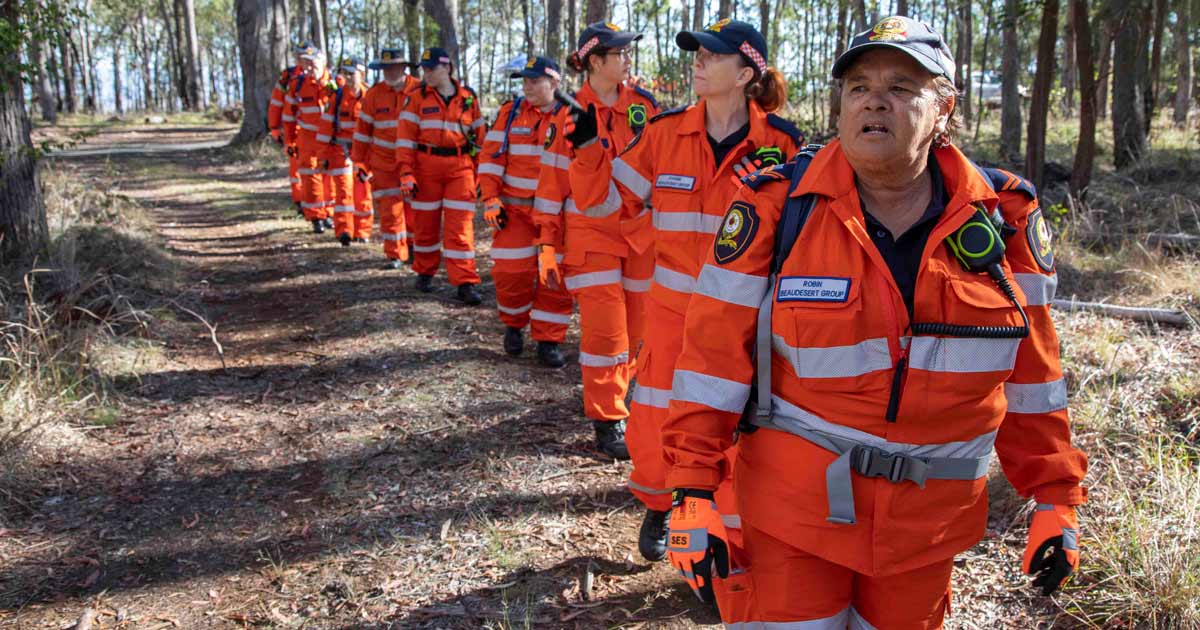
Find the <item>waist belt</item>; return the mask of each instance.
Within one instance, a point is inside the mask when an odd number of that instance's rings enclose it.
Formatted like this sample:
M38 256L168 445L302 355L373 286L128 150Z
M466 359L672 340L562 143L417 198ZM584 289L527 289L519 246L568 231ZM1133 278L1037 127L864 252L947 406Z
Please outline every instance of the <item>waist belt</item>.
M444 147L427 145L418 143L416 147L418 151L436 156L447 157L464 155L467 151L467 146L453 147Z
M793 434L839 456L826 470L826 479L829 513L827 521L839 524L856 524L851 470L865 477L883 478L892 483L912 482L923 489L928 479L955 480L974 480L987 475L995 433L989 433L966 443L915 445L888 442L880 438L868 441L816 429L812 426L821 423L837 427L775 397L773 411L768 417L758 416L749 419L753 425ZM940 453L969 453L984 452L980 456L958 457L944 457ZM841 426L845 433L862 433Z

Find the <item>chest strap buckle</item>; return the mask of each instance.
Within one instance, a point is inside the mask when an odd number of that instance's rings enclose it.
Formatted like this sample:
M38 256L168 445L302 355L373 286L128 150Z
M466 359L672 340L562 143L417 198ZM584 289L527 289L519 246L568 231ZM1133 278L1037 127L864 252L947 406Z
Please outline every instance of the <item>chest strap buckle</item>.
M930 467L928 463L918 458L906 455L889 453L875 447L859 444L852 449L851 466L854 471L863 476L884 478L893 483L900 483L904 481L911 481L923 489L928 476Z

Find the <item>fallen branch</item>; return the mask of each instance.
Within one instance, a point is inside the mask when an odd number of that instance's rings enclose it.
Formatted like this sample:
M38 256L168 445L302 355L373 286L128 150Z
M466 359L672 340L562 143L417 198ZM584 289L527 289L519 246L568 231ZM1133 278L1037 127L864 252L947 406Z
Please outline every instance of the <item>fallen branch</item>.
M1152 233L1147 234L1146 238L1147 244L1180 249L1195 249L1200 248L1200 235L1193 235L1182 233L1169 234L1165 233Z
M216 325L211 324L201 315L177 302L172 300L174 305L194 317L209 330L210 337L217 351L223 373L227 369L223 347L217 338L216 329Z
M82 613L73 628L73 630L93 630L93 625L97 616L97 611L93 609L89 608Z
M1110 317L1145 322L1165 324L1185 328L1193 325L1193 319L1184 311L1157 308L1139 307L1129 307L1091 302L1084 302L1072 300L1056 299L1052 301L1054 307L1068 311L1085 311L1098 313Z

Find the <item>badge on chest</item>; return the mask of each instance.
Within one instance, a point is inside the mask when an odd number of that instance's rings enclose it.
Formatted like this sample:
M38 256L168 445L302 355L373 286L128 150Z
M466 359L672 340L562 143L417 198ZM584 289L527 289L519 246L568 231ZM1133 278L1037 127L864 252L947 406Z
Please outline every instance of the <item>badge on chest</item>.
M788 276L780 278L776 302L844 302L848 299L851 282L851 278L799 276Z

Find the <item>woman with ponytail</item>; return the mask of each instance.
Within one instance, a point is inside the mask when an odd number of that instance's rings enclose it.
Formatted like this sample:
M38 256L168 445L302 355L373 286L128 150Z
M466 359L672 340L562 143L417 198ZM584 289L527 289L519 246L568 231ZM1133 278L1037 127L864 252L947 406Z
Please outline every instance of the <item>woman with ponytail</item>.
M729 222L738 222L736 238L754 231L754 209L736 217L724 216L741 178L762 167L787 161L804 143L796 126L774 114L786 103L786 82L778 70L767 65L767 41L747 22L722 20L699 32L678 32L676 42L681 49L693 52L693 88L699 102L655 116L640 136L614 160L593 145L580 148L569 172L579 205L590 206L619 195L622 205L622 230L632 251L653 253L655 261L645 319L647 323L628 426L627 443L634 466L627 486L647 508L640 531L639 548L645 559L657 561L666 555L673 486L663 456L661 431L671 405L688 402L674 399L687 375L675 372L676 359L682 351L684 315L717 233L729 234ZM716 494L716 504L729 530L725 542L736 548L741 536L728 482ZM702 564L680 568L703 600L713 601L713 585ZM736 615L746 591L739 587L735 596L717 585L723 615Z

